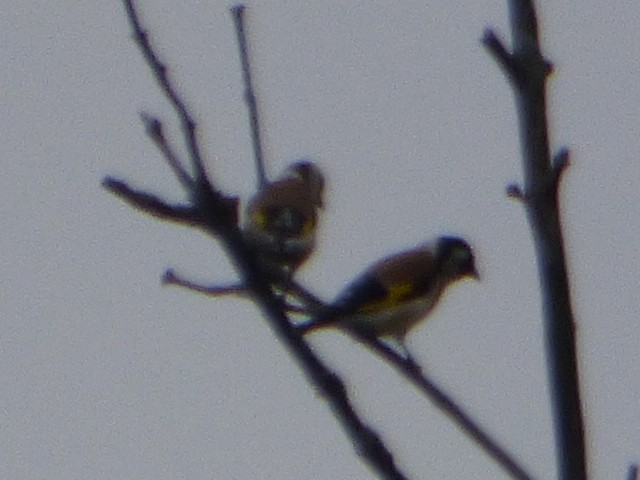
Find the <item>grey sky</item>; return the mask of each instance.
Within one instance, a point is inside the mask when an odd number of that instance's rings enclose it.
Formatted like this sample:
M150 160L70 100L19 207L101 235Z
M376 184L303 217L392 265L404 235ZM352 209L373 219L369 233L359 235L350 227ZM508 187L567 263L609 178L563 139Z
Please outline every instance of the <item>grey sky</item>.
M231 281L234 274L214 242L193 231L159 223L132 210L98 187L103 175L113 174L179 201L179 186L145 135L137 114L143 110L167 119L174 139L179 139L175 120L132 41L121 3L117 2L18 2L0 15L0 114L3 281L0 299L0 479L124 479L371 478L321 398L316 395L250 303L236 299L213 300L160 285L160 275L167 266L201 281ZM462 234L475 245L483 281L455 286L430 321L410 336L409 344L430 375L518 457L536 478L554 478L555 472L535 262L523 208L503 195L506 183L520 179L520 156L512 94L504 77L478 41L489 24L508 38L506 2L315 2L271 1L249 3L247 19L271 175L300 155L314 157L327 173L329 188L319 250L300 278L327 300L365 266L382 255L448 232ZM570 146L573 162L561 190L578 328L583 395L593 478L622 478L629 461L640 459L640 334L638 286L640 107L640 2L599 2L539 1L545 52L558 68L549 85L553 146ZM145 24L197 118L211 171L222 186L247 198L255 183L229 2L138 2ZM401 467L414 479L507 478L444 416L375 358L338 332L315 335L316 350L345 377L357 406L394 449Z

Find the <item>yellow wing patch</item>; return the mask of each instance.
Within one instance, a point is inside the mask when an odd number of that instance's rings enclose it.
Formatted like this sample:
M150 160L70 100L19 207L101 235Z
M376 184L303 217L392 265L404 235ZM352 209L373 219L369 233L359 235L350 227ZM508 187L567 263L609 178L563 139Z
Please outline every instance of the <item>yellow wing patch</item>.
M302 212L293 212L298 216L305 221L299 227L289 232L283 230L278 224L278 215L284 215L284 212L280 213L276 212L270 212L265 209L254 211L251 217L251 221L255 228L266 232L271 231L287 235L294 235L302 237L310 236L314 234L316 227L316 218L312 215L304 216Z
M310 235L315 231L316 223L316 222L314 217L311 217L307 218L303 225L302 234L304 236Z
M404 302L409 297L413 295L415 285L411 282L404 282L396 284L390 286L387 290L385 297L375 301L365 303L358 309L359 313L374 313L398 306Z
M268 225L269 219L268 215L263 211L256 211L252 216L252 221L257 227L261 229L265 229Z

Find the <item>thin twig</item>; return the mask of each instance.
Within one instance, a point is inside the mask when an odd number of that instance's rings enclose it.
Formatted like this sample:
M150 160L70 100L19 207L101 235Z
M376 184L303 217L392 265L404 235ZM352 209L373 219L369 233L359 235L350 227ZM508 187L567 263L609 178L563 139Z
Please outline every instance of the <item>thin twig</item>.
M252 140L258 185L258 189L262 188L268 181L264 161L256 96L255 95L252 80L251 67L248 54L248 50L244 25L244 18L245 6L241 4L231 8L231 10L234 20L240 54L245 92L245 98L249 111L250 123Z
M287 298L291 298L301 305L295 305L287 304L286 310L291 313L299 313L306 316L319 314L327 308L327 304L320 299L314 294L291 278L278 279L270 278L270 284L271 282L279 293L281 291ZM228 285L203 285L184 278L180 276L172 269L167 269L162 278L162 284L180 286L201 293L212 296L231 295L248 295L247 287L238 283Z
M211 296L222 296L231 295L246 296L248 293L246 287L240 284L224 285L214 285L206 286L187 280L175 273L174 269L167 269L162 277L162 283L165 285L171 285L184 288Z
M172 269L167 269L162 277L162 284L176 286L209 296L216 297L233 295L240 297L250 298L250 293L245 286L237 283L228 285L203 285L184 278L179 275ZM301 314L308 317L309 309L308 305L294 305L288 302L284 306L287 313Z
M517 461L474 421L468 413L446 394L418 368L416 368L416 364L401 355L380 340L364 337L356 334L366 346L374 351L394 367L398 372L404 376L442 411L454 421L462 431L475 441L479 446L507 472L515 479L522 480L531 480L532 478Z
M187 171L182 167L182 163L175 152L171 147L165 136L162 121L143 112L140 115L146 129L148 135L161 152L176 177L182 185L188 192L194 188L195 183Z
M134 38L141 50L161 89L176 111L180 119L187 146L197 182L202 185L207 183L212 185L206 174L206 170L204 166L196 136L196 123L190 114L185 103L174 88L168 78L167 72L167 68L152 48L149 42L147 33L142 27L132 0L123 0L124 5L133 28Z

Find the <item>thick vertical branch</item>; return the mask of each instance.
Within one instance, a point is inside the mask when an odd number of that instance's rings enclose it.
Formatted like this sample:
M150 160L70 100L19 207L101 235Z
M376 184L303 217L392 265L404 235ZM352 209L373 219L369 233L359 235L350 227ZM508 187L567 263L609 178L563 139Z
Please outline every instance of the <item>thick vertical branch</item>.
M509 0L513 45L513 52L509 53L493 32L489 31L483 41L510 79L515 91L523 158L524 186L520 195L526 207L534 238L541 284L548 368L551 385L553 414L556 436L559 477L565 480L580 480L587 478L584 433L579 390L575 328L559 211L558 191L561 174L567 163L567 152L562 150L557 156L557 162L552 162L549 144L546 103L546 79L552 68L540 52L536 14L532 0Z

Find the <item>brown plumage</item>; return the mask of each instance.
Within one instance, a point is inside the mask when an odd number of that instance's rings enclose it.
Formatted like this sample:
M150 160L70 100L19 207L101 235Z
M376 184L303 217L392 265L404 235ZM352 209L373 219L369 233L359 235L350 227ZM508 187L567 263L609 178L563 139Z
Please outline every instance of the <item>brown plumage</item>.
M433 245L423 245L417 248L389 256L375 263L366 270L341 293L325 312L309 322L298 327L304 333L324 327L331 326L343 327L380 337L392 337L404 348L404 338L410 330L429 315L448 286L460 279L467 277L478 278L473 252L467 242L457 237L439 237Z
M314 249L318 219L318 212L322 205L322 198L324 186L324 180L320 171L312 162L300 161L291 165L278 180L265 186L251 199L247 207L243 231L248 245L255 250L262 265L275 273L291 275L310 255Z

